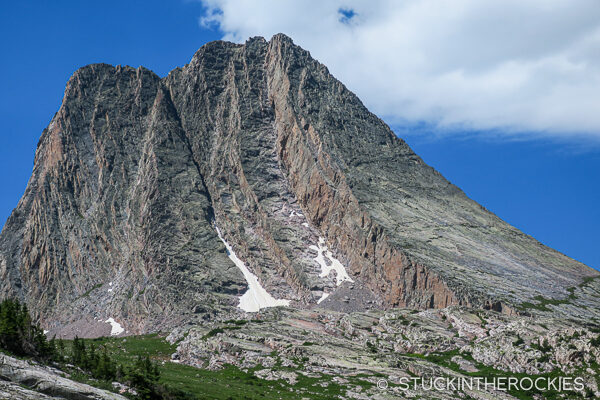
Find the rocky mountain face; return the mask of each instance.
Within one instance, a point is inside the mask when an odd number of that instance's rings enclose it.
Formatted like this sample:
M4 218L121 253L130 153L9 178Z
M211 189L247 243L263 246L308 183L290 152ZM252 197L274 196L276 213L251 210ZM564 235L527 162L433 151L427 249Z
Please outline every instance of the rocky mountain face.
M25 193L0 234L0 297L17 297L25 301L48 330L65 336L162 331L226 313L241 313L239 298L245 294L248 307L288 304L295 309L323 309L346 312L405 307L424 309L464 306L510 313L546 312L583 319L599 316L597 272L543 245L488 212L426 164L322 65L282 34L268 41L256 37L241 45L219 41L204 45L187 65L161 78L147 69L97 64L78 69L67 83L63 103L39 141L32 174Z

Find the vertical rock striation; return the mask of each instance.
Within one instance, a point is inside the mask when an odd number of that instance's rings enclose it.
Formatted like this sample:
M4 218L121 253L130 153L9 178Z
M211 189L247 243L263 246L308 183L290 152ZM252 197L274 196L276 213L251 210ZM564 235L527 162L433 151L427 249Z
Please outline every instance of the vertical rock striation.
M466 305L513 312L518 304L538 296L559 300L597 272L543 245L509 225L468 198L421 159L322 65L282 34L268 41L256 37L241 45L219 41L204 45L184 68L178 68L162 79L147 69L96 64L79 69L68 82L61 107L40 139L30 180L25 193L0 235L0 297L15 296L25 300L48 327L58 330L84 320L90 324L112 318L134 333L163 329L236 307L247 285L241 272L230 260L215 227L270 295L304 308L331 294L319 307L340 302L335 271L322 278L315 248L321 236L351 276L339 288L378 307L442 308L451 305Z

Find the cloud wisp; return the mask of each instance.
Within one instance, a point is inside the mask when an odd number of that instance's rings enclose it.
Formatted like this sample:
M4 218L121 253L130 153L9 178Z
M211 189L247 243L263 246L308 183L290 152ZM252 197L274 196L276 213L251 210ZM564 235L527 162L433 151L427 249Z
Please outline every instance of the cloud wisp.
M600 139L600 8L597 0L533 0L525 2L518 0L458 0L451 2L432 0L399 1L317 0L202 0L207 12L199 19L202 25L215 27L223 32L224 39L239 42L258 35L268 38L279 32L287 34L329 68L332 73L360 97L370 109L392 124L425 123L440 131L499 131L511 134L526 132L536 135L567 138L585 136Z

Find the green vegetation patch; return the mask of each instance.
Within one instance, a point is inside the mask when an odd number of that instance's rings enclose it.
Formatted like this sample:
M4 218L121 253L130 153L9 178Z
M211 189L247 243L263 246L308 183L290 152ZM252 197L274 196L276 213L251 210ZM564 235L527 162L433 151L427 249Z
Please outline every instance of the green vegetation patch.
M307 377L300 372L305 369L301 365L297 368L277 366L271 370L282 372L295 372L297 382L293 385L282 379L269 381L257 377L253 374L262 368L258 367L245 370L226 364L223 369L213 371L194 367L169 361L170 355L176 351L176 345L169 344L163 335L150 335L113 338L83 339L87 347L93 345L106 351L110 358L124 369L134 368L140 359L149 358L156 366L159 377L157 382L163 386L170 397L162 397L166 399L291 399L305 398L317 400L325 400L344 398L348 385L341 385L332 381L332 377L325 375L318 377ZM357 377L346 377L352 384L366 388L373 386L369 382ZM87 380L87 383L106 388L102 383ZM67 347L71 347L74 341L66 341Z
M577 299L575 292L576 288L582 288L600 277L597 276L595 277L589 277L584 279L582 283L575 287L571 287L567 289L569 295L564 299L549 299L544 297L540 295L535 296L534 299L538 303L525 302L521 303L519 307L520 311L525 311L527 309L535 309L541 311L553 311L547 306L552 305L557 306L563 304L568 304L573 300Z
M101 287L103 285L101 284L97 284L95 285L80 296L79 298L83 298L88 297L91 292Z

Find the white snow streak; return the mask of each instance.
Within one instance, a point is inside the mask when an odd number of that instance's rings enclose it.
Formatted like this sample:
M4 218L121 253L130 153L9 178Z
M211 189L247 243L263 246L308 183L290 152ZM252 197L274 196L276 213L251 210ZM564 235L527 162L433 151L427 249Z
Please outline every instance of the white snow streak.
M325 239L321 237L319 239L318 246L311 245L309 248L317 251L317 257L314 259L320 264L322 271L319 277L327 277L333 269L336 273L336 282L338 286L345 281L354 282L349 276L345 268L333 255L328 249L325 245ZM327 265L326 259L329 259L331 265Z
M297 211L292 210L288 218L290 218L290 219L294 217L295 216L299 217L303 217L303 214L301 213L295 212Z
M324 292L320 298L317 302L317 304L319 304L323 301L328 297L329 297L330 294Z
M229 257L242 272L247 282L249 287L245 294L241 296L238 307L247 312L256 312L263 308L282 306L289 306L290 301L283 299L275 299L262 287L257 278L246 266L244 262L238 258L232 248L222 236L219 228L215 226L217 232L219 237L225 246Z
M112 318L109 318L105 321L103 322L111 324L111 336L115 336L119 335L124 332L124 328L117 322L111 317Z

